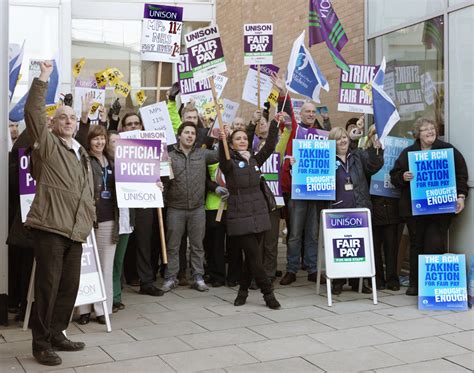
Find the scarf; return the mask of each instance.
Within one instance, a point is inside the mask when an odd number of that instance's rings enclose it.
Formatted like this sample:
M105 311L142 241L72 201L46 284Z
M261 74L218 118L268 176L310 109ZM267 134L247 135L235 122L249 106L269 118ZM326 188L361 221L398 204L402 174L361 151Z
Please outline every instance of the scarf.
M243 158L248 162L249 162L250 156L250 152L248 151L238 151L238 152L242 157Z

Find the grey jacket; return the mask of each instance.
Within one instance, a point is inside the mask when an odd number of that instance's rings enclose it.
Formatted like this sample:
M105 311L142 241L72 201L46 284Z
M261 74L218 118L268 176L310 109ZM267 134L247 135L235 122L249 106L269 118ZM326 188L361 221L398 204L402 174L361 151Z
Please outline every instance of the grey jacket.
M207 165L218 162L218 154L217 150L209 150L201 148L193 148L187 156L176 144L169 151L169 156L171 161L173 176L165 186L165 203L167 207L190 210L204 206L205 200L205 184L207 169Z

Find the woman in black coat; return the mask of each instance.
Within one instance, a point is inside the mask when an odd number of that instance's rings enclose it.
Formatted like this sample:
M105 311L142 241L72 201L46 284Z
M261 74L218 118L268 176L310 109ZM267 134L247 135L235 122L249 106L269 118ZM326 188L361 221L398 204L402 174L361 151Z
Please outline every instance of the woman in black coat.
M453 148L457 194L456 215L464 209L464 201L468 193L468 171L466 163L461 153L452 145L437 138L437 126L433 120L421 117L414 123L414 131L416 139L415 143L402 151L390 173L392 184L401 190L400 205L400 216L406 220L410 236L410 285L405 294L414 296L418 295L418 255L433 254L444 254L447 250L447 235L453 214L437 214L413 216L411 206L411 199L410 182L414 177L408 166L408 152L415 151Z
M245 304L252 276L263 293L267 307L277 310L280 306L274 295L271 283L264 270L262 259L262 248L261 244L264 232L271 228L268 207L260 187L261 183L261 175L260 168L275 149L278 135L278 122L273 120L270 126L268 138L262 149L255 155L248 151L249 141L246 132L239 130L233 132L229 138L230 154L230 160L226 159L222 142L225 137L225 133L221 133L221 140L219 148L220 154L219 166L225 176L226 184L230 194L228 201L227 214L227 235L236 236L245 255L245 260L238 295L234 302L235 307Z

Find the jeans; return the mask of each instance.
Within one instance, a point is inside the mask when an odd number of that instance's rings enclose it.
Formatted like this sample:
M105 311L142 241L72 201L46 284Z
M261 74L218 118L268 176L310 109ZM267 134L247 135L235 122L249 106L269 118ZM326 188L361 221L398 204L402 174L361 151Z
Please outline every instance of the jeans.
M313 273L317 271L317 245L318 239L317 237L319 225L318 223L320 210L318 201L304 200L290 200L288 205L290 225L291 227L289 234L287 248L287 272L297 273L300 263L302 240L304 230L304 262L308 269L309 274Z

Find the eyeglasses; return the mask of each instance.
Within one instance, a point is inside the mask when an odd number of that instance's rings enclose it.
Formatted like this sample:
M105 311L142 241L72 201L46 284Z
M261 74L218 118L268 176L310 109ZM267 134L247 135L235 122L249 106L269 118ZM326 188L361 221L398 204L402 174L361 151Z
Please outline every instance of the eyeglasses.
M434 132L437 130L433 127L429 127L431 128L422 129L418 132Z

